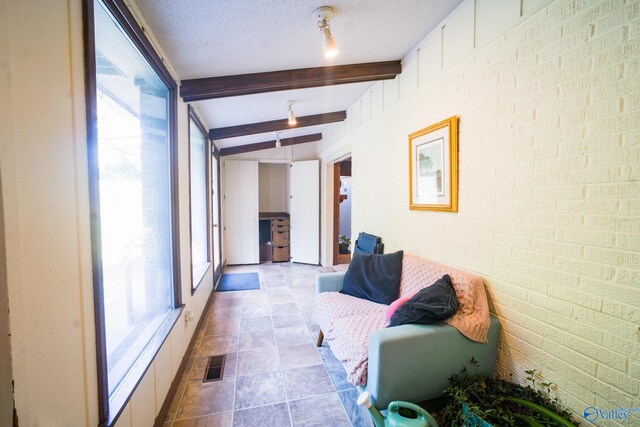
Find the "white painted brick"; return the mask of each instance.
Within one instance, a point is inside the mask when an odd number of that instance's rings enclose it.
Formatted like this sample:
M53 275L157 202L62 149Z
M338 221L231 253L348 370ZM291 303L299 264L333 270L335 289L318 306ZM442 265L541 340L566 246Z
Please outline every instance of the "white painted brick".
M629 24L629 39L634 39L638 37L640 37L640 20L637 20Z
M640 234L619 233L615 235L616 241L615 246L620 249L625 250L636 251L636 252L640 251Z
M546 295L538 294L533 292L529 292L528 297L528 302L536 306L544 308L550 312L554 312L568 316L572 314L576 306L574 305Z
M588 293L578 291L575 289L557 285L549 287L549 295L563 300L567 302L573 303L595 310L600 310L603 303L601 298L597 296L594 296Z
M603 330L626 338L634 337L637 333L637 326L632 323L601 313L578 306L574 306L572 318L592 326L601 328Z
M637 380L640 380L640 363L639 361L635 361L631 360L629 366L629 375Z
M621 251L602 248L586 247L584 251L584 259L609 265L616 266L623 265L630 268L640 269L640 253L636 252Z
M637 339L633 340L628 339L609 333L604 333L603 340L603 344L608 349L618 354L629 357L633 360L638 360L638 355L640 355L640 343ZM607 365L615 368L615 366L607 362Z
M605 33L618 28L622 25L627 24L638 19L640 16L640 3L636 2L632 2L624 7L620 8L621 1L617 1L615 5L619 8L615 12L606 14L604 17L596 22L596 33Z
M607 383L623 390L624 391L633 395L637 395L640 387L640 381L616 370L610 368L604 365L600 365L598 368L598 378Z
M543 349L550 354L564 361L571 361L571 365L591 375L594 375L596 371L596 363L592 360L578 352L549 340L545 340Z
M549 317L549 322L568 333L564 334L561 343L567 347L588 357L598 362L602 363L620 370L624 370L628 358L604 346L606 343L603 335L600 331L585 329L584 326L573 320L559 315L551 314ZM603 346L598 343L602 340ZM580 335L576 334L577 331Z
M602 281L585 277L581 277L578 285L578 289L596 295L616 301L627 303L634 301L640 301L640 290L636 287L631 287L617 284L606 281Z

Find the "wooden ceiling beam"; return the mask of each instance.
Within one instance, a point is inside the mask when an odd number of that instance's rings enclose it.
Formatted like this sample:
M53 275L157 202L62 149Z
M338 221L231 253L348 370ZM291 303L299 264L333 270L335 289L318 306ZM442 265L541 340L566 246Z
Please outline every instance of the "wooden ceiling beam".
M288 120L284 119L233 126L221 128L209 129L209 139L214 140L236 137L269 132L280 131L288 129L312 126L342 121L346 119L346 111L339 111L337 112L325 113L316 115L297 117L297 124L293 126L288 125Z
M238 154L266 149L275 148L276 146L276 140L271 140L262 142L225 148L220 149L220 155L225 156ZM281 145L282 147L305 143L318 141L322 139L322 133L315 133L317 134L312 134L280 139Z
M248 74L182 80L180 87L180 94L185 102L199 101L204 100L288 90L300 89L342 84L376 81L395 78L401 71L401 60L393 61L355 64L287 70Z

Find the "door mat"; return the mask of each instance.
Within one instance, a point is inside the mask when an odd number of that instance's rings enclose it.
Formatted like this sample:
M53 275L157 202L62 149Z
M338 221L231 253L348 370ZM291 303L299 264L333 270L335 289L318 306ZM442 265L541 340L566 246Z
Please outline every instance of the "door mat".
M250 290L259 289L260 287L259 278L258 273L231 273L227 274L223 274L217 287L215 292L233 291Z

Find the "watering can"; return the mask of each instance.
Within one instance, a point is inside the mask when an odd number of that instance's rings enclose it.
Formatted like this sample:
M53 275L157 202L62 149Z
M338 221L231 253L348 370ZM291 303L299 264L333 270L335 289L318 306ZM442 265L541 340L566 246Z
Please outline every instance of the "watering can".
M390 403L387 409L387 416L385 417L371 404L369 392L364 392L357 398L357 404L366 406L374 422L376 427L439 427L434 418L426 411L422 408L412 403L403 401L394 401Z

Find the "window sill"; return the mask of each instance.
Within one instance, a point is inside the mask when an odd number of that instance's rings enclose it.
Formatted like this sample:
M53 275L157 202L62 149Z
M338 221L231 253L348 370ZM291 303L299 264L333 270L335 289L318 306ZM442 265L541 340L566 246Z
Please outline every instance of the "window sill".
M138 385L148 370L157 354L169 335L173 327L179 318L185 306L181 305L180 307L174 309L169 313L157 332L149 343L114 394L109 401L109 417L106 426L113 426L117 421L136 389Z
M192 286L192 290L191 294L193 295L196 291L202 282L212 265L211 261L196 267L192 267L192 282L195 286Z

